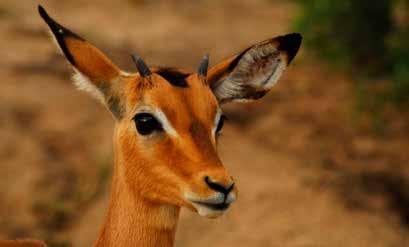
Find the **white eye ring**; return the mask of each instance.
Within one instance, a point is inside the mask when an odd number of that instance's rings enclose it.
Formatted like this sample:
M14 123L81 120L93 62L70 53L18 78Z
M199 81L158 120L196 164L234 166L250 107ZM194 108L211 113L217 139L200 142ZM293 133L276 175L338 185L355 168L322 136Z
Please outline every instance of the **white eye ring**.
M217 134L217 129L220 121L224 121L222 119L223 115L221 110L219 109L218 108L216 115L214 123L214 126L212 132L214 136Z
M170 123L170 122L164 113L159 109L148 106L143 106L137 109L137 114L140 113L149 113L153 115L161 124L163 128L164 131L169 135L173 137L178 137L178 133L176 131Z

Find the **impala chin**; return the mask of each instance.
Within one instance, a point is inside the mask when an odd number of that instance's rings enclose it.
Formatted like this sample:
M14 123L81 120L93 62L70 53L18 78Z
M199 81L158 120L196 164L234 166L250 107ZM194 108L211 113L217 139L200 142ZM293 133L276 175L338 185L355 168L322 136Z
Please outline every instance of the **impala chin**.
M216 218L224 214L228 209L229 205L223 206L223 208L219 209L212 208L210 207L195 203L192 203L194 206L197 212L200 216L203 216L209 218Z
M192 205L199 215L210 218L216 218L222 215L227 212L231 204L236 200L236 196L235 192L232 192L227 195L220 193L216 193L211 196L203 198L193 194L189 192L186 197L187 201Z

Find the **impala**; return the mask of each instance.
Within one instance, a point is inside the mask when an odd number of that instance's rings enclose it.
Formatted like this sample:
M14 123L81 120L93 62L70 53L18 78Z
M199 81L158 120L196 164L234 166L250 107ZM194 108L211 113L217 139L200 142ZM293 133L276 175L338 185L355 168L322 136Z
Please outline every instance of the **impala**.
M294 33L269 39L254 45L208 69L209 57L205 55L196 73L180 69L157 67L149 67L136 53L132 56L138 73L130 73L122 71L99 50L82 38L53 20L40 5L39 13L49 27L58 45L75 71L74 81L78 88L88 92L102 102L111 113L115 121L114 136L114 164L110 202L105 221L95 246L173 246L178 218L181 207L186 207L205 217L214 218L224 214L237 197L237 187L233 179L224 168L216 150L217 140L223 126L224 116L220 106L224 103L259 99L269 91L295 56L301 44L301 35Z

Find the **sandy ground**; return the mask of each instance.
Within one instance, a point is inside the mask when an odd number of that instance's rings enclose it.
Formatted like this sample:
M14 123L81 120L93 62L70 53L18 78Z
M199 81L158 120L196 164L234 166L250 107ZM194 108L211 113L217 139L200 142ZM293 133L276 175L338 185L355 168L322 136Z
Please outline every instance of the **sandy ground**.
M177 234L176 246L369 246L409 246L409 185L408 180L409 116L389 110L385 113L389 120L384 124L382 135L374 134L370 120L364 115L358 115L355 110L355 97L351 89L353 82L345 75L333 72L304 48L273 91L261 101L245 105L229 105L225 110L230 118L221 141L220 150L223 161L236 179L240 192L239 199L226 216L216 220L209 220L187 211L183 211ZM0 4L0 73L2 80L0 94L0 171L2 175L0 195L0 238L32 237L46 240L52 246L90 246L96 237L103 218L109 194L109 181L112 156L111 140L113 121L105 109L83 92L76 91L69 81L70 70L47 36L46 29L36 11L37 2L2 0ZM291 24L299 10L287 0L229 1L107 1L56 1L40 1L57 19L99 47L124 69L134 70L128 54L136 50L150 64L195 68L205 52L210 52L212 61L216 62L259 40L292 31Z

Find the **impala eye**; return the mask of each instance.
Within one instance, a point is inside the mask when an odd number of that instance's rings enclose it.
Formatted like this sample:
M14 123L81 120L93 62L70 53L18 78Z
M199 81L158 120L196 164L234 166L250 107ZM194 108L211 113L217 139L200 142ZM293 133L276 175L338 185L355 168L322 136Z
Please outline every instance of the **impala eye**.
M225 115L221 115L221 116L217 125L216 132L216 134L219 134L222 129L224 125L224 121L228 119L227 118Z
M155 131L162 131L163 129L161 124L152 114L146 113L138 113L134 118L136 128L139 134L144 135L148 135L154 132Z

